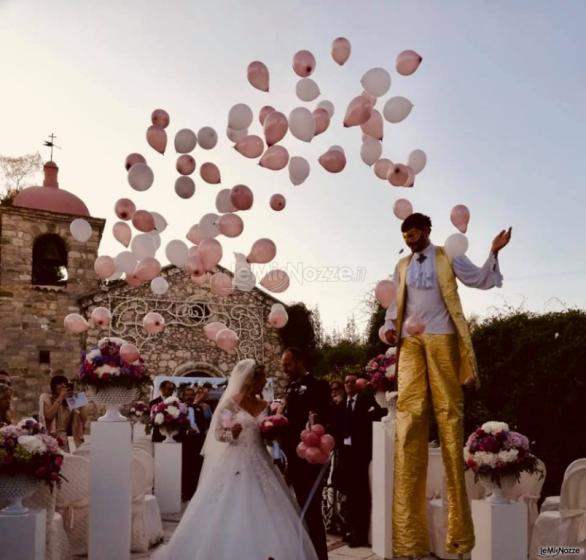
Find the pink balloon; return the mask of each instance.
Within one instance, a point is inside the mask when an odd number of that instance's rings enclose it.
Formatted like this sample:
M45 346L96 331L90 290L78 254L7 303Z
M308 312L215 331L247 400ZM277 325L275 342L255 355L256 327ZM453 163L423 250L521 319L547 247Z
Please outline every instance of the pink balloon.
M318 446L320 442L320 435L317 434L312 431L308 431L310 432L304 435L306 436L303 438L303 442L309 447L311 447Z
M126 362L127 364L131 364L138 360L140 356L138 348L134 344L130 343L123 343L120 348L120 356L123 362Z
M221 181L221 177L219 168L215 164L207 162L201 166L200 170L200 174L203 180L210 184L219 184Z
M109 309L105 307L95 307L91 314L91 319L94 324L102 328L107 327L110 323L112 317L111 313Z
M286 205L286 200L284 196L280 194L275 194L271 196L270 201L270 208L276 211L280 211L284 209Z
M386 309L392 304L395 299L396 295L396 288L394 282L390 280L383 280L378 282L375 288L375 297L379 304L385 309Z
M308 429L303 429L300 435L301 440L304 441L306 436L312 431Z
M227 237L237 237L242 233L244 225L242 219L236 214L229 213L223 215L218 222L218 228L220 232Z
M361 126L362 131L369 136L381 141L383 140L384 130L384 123L383 118L379 111L373 110L369 119L364 123Z
M254 197L251 189L244 185L236 185L231 189L230 200L233 206L238 210L242 210L242 211L250 209L252 206Z
M266 142L269 147L279 142L286 134L288 130L288 122L287 118L283 113L273 110L265 118L263 125L263 130Z
M175 186L175 191L178 196L183 199L188 199L192 197L195 192L196 187L194 182L192 178L187 176L181 176L176 179Z
M259 166L272 170L280 170L287 166L289 159L289 153L283 146L277 145L273 145L264 152L259 162Z
M287 324L288 320L288 315L285 309L275 309L270 312L268 317L268 321L271 326L275 328L283 328Z
M315 69L316 63L314 55L310 52L305 50L301 50L296 53L293 58L293 69L295 73L301 77L307 77L311 75Z
M144 283L153 279L159 275L161 270L161 266L158 260L152 257L144 257L138 264L134 272Z
M234 149L239 153L244 156L251 159L259 157L262 153L264 149L264 144L262 140L259 136L255 135L248 135L234 145Z
M143 327L148 334L156 334L161 332L165 327L165 322L164 317L160 314L156 312L148 312L143 319Z
M113 235L116 240L126 247L128 247L130 243L132 237L132 233L130 227L124 222L116 222L113 227Z
M107 256L100 256L95 260L94 265L94 270L97 276L101 279L106 279L112 276L115 272L115 265L114 261L111 257Z
M194 171L196 167L196 163L194 158L188 154L183 154L178 157L176 163L176 168L178 172L182 175L186 176L187 175L191 175Z
M412 188L414 186L415 180L415 174L413 170L410 166L407 166L408 176L404 185L403 186L408 188Z
M247 75L249 83L254 87L264 92L269 92L269 71L266 65L259 61L255 61L248 64Z
M149 145L159 153L164 154L166 148L167 142L167 137L166 133L164 129L153 125L148 128L146 137Z
M64 321L64 328L66 332L73 334L79 334L86 331L90 326L86 319L82 316L76 313L72 313L65 316Z
M236 332L230 329L226 328L218 332L215 340L218 347L223 350L231 354L235 353L235 350L239 343L238 336Z
M145 159L141 154L137 153L131 153L126 157L125 164L125 168L127 171L136 163L142 163L146 164L146 160Z
M330 458L330 452L325 452L320 448L320 456L316 459L316 463L319 464L323 464L321 465L328 463L328 462Z
M203 286L207 284L210 278L210 274L209 273L206 273L202 274L191 274L190 277L193 283L199 286Z
M305 457L307 461L311 464L319 464L323 459L323 457L320 448L316 446L308 446L305 453Z
M311 431L316 434L321 438L326 432L324 427L320 424L315 424L311 427Z
M324 132L329 126L331 118L327 110L323 108L316 108L313 112L315 123L315 134L316 136Z
M299 458L304 459L306 458L307 445L305 443L301 442L297 445L296 449L296 453Z
M219 241L213 238L207 238L202 240L198 247L198 253L203 267L206 272L212 270L220 261L223 255L222 246Z
M132 218L132 223L135 228L140 231L147 233L153 231L155 228L155 224L153 216L148 211L144 210L137 210L134 214Z
M366 91L364 91L360 94L363 96L368 100L373 108L376 104L377 100L377 97L373 95Z
M394 202L393 211L394 215L401 220L405 220L407 217L413 213L413 208L411 203L406 199L399 199Z
M349 58L351 53L351 45L349 40L343 37L338 37L333 41L332 46L331 55L334 61L340 65L344 65Z
M217 334L222 330L228 328L225 324L221 322L210 322L203 327L203 330L206 337L212 341L215 341Z
M118 218L122 220L130 220L136 211L136 207L134 203L129 199L125 198L121 198L116 202L115 207L115 212Z
M320 448L323 453L330 453L334 449L335 445L335 441L334 437L329 434L323 434L320 439Z
M261 126L263 126L265 121L269 114L270 114L276 110L271 106L266 105L262 107L259 112L259 119Z
M388 177L389 182L394 186L403 186L406 182L409 177L409 171L406 165L400 164L396 164L391 172Z
M334 150L330 149L319 157L319 162L325 170L334 173L340 172L345 168L346 164L346 158L344 153L338 150Z
M272 239L262 238L256 241L255 241L247 258L248 263L252 263L265 264L273 260L276 255L276 246Z
M416 52L412 50L406 50L402 52L397 56L395 67L398 73L402 75L407 76L413 74L417 70L419 66L422 61L422 57Z
M450 218L453 225L462 233L466 233L468 225L470 218L470 213L468 208L464 205L456 205L451 211Z
M425 323L421 319L414 317L408 317L405 321L403 325L406 331L409 336L415 336L423 334L425 331Z
M133 273L129 274L126 274L125 280L126 280L128 286L133 287L133 288L141 286L144 282L137 274Z
M367 98L361 95L354 98L348 105L343 123L345 127L349 127L363 124L369 120L372 114L373 109L371 104Z
M286 290L289 286L290 282L288 274L282 270L276 269L269 272L261 279L260 284L265 288L270 291L274 293L280 293Z
M211 276L210 283L210 291L215 295L222 297L226 297L232 294L234 290L231 277L227 274L222 272L217 272Z
M167 127L170 123L170 119L169 114L165 110L161 109L157 109L153 111L151 117L151 121L153 125L163 129Z
M206 272L200 257L197 253L195 254L190 254L186 261L185 266L186 270L191 274L197 276L202 276Z
M384 180L388 180L389 175L394 168L393 162L388 159L384 158L378 160L374 165L374 172L377 177Z

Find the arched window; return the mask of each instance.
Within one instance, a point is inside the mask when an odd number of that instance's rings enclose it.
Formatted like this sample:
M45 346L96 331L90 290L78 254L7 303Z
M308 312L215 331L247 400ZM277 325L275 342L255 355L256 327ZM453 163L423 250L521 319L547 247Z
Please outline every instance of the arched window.
M32 280L32 285L48 285L59 286L66 285L68 280L67 265L68 258L66 245L63 239L55 234L45 234L35 239L33 247Z

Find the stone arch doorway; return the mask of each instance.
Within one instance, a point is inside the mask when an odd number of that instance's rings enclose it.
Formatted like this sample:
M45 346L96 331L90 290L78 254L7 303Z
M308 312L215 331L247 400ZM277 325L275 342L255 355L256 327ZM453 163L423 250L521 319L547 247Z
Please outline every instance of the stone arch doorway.
M198 362L190 361L178 366L173 373L174 376L196 377L216 377L226 378L225 374L220 369L213 365L206 362Z

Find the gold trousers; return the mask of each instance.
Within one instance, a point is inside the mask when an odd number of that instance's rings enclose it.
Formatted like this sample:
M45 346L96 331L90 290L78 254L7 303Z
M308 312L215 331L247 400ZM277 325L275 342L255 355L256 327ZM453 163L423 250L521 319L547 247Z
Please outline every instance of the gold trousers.
M393 551L395 556L422 556L429 553L429 542L427 520L426 479L427 474L430 397L438 425L447 491L448 523L446 541L446 550L451 553L467 553L474 547L474 532L464 479L463 440L463 394L458 378L459 352L456 334L440 335L423 335L405 338L400 347L398 370L398 391L395 450L393 503Z

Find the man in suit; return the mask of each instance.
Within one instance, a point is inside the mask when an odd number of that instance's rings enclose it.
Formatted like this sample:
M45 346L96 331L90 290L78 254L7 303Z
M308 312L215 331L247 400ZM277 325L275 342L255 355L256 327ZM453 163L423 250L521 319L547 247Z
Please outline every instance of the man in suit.
M306 427L311 414L315 422L327 426L330 419L330 385L325 381L317 379L307 371L304 353L298 348L290 347L283 352L281 360L282 368L290 380L286 390L284 415L288 418L289 426L287 435L283 438L282 446L287 458L287 479L293 487L300 508L304 508L312 489L322 470L322 465L312 465L297 456L296 448L300 440L300 434ZM316 550L319 560L328 560L325 529L321 510L322 480L305 512L305 519L310 537Z
M369 546L368 535L370 526L371 498L369 476L369 467L372 457L372 422L381 419L385 412L376 402L372 394L366 390L358 391L356 375L347 375L344 382L346 398L336 406L334 420L334 431L338 454L337 467L334 476L334 484L347 498L347 519L349 530L344 539L350 547Z
M161 403L165 399L173 395L176 388L175 384L170 381L166 380L161 383L159 388L161 395L154 399L149 402L149 411L155 405ZM165 441L165 437L161 434L159 428L156 426L154 426L152 432L151 438L153 443Z

